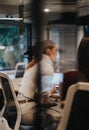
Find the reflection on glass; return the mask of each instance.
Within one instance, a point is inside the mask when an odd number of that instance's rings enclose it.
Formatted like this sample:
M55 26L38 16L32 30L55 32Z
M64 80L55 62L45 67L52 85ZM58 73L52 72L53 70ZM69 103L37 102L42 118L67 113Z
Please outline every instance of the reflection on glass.
M19 27L15 25L0 24L0 69L5 69L14 68L16 64L16 63L21 62L25 61L24 60L24 59L23 55L26 44L26 35L24 32L23 37L20 37L19 32Z

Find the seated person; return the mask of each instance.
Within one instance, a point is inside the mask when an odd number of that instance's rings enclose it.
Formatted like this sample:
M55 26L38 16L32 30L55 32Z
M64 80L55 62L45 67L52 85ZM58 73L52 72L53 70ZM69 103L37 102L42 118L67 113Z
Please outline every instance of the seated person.
M74 84L78 82L87 82L87 80L85 76L83 75L84 74L77 70L70 70L72 71L68 71L64 73L63 83L61 83L61 85L59 87L60 91L61 101L63 101L64 102L66 98L68 88L73 84Z
M20 104L22 112L22 122L25 123L33 123L34 121L34 116L36 112L36 102L28 102L29 99L34 99L34 97L37 85L36 84L37 69L38 65L38 61L36 61L35 56L34 58L28 65L25 71L22 81L21 87L20 87L18 95L17 95L19 102L21 102L21 100L25 100L25 102ZM42 43L43 45L42 58L40 62L41 64L41 76L52 76L54 72L53 67L53 62L51 61L54 61L56 57L57 48L54 42L50 40L44 40ZM46 91L46 93L48 96L48 97L55 92L56 89L53 84L52 85L48 91ZM45 88L41 88L44 90L45 90ZM34 52L35 54L35 51Z

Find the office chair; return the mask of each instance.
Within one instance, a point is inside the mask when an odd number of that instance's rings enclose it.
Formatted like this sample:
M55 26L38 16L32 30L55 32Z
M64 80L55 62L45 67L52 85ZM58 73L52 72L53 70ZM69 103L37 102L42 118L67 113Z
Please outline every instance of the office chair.
M66 99L66 103L64 109L64 113L62 118L58 126L57 130L88 130L89 128L89 103L87 102L89 99L89 83L88 83L81 82L77 83L73 85L70 87L69 87Z
M9 126L7 121L4 117L0 117L0 130L12 130Z
M23 77L23 76L25 69L26 64L24 62L20 62L16 64L14 77L16 78L20 78Z
M13 85L12 81L7 74L3 73L0 72L0 82L2 91L4 98L4 105L1 111L0 112L0 116L4 118L6 121L7 119L8 125L8 127L9 125L11 129L16 130L32 130L34 126L30 124L21 124L21 110L17 99L16 96Z
M21 120L21 111L16 97L13 87L13 85L7 74L3 73L0 72L0 79L1 87L4 98L4 105L1 112L2 112L1 116L2 116L7 120L9 125L12 129L17 130L19 129L19 127ZM10 117L10 115L13 113L9 111L11 110L9 109L11 109L14 108L14 113L15 111L16 115L14 118L15 122L12 127L10 122L12 119Z

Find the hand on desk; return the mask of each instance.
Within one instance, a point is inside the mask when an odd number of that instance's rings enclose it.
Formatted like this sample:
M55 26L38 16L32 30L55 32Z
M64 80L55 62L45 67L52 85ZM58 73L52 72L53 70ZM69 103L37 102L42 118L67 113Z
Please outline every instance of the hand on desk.
M54 85L51 91L51 95L56 92L56 87Z
M54 93L49 97L53 98L60 99L60 97L59 93Z

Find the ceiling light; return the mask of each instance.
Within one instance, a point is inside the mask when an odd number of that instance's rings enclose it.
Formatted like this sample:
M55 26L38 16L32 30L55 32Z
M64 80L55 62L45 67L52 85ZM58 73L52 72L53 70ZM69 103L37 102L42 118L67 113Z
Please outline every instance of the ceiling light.
M46 8L45 7L44 12L48 13L50 10L51 9Z

